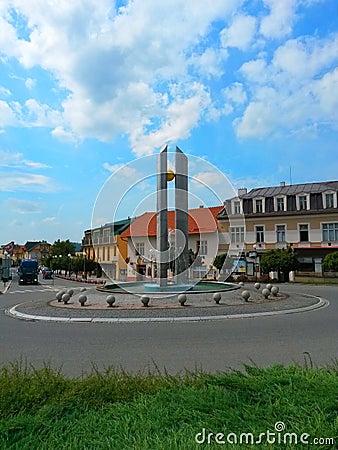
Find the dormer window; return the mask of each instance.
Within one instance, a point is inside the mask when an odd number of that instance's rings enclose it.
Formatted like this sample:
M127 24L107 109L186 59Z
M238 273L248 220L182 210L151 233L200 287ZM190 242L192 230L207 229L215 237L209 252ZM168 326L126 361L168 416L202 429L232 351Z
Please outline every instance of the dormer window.
M323 207L326 209L332 208L336 208L337 206L337 193L332 191L328 191L323 193Z
M239 200L234 200L232 203L232 213L235 214L241 214L242 212L241 201Z
M309 210L310 208L310 201L309 194L301 194L296 197L297 209L298 210Z
M264 198L255 198L254 201L253 205L254 213L264 213L265 211L265 205Z

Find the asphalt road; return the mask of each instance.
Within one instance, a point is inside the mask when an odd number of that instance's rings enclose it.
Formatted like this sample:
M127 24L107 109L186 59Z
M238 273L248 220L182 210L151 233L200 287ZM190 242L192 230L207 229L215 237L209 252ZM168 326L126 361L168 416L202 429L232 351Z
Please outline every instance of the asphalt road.
M67 376L77 376L91 372L93 365L100 370L110 365L122 367L130 372L156 370L178 373L188 369L204 369L212 372L225 370L229 368L240 369L246 364L254 363L260 366L266 366L275 363L287 364L296 362L302 364L306 362L315 366L323 366L338 358L338 286L280 285L283 292L300 292L320 296L329 300L331 304L326 308L310 312L276 316L192 323L134 323L130 324L102 323L79 323L75 324L23 321L6 316L4 312L6 308L22 302L37 299L50 299L54 296L49 289L53 287L50 280L41 280L42 284L38 286L18 286L15 279L8 293L0 296L0 366L20 360L37 368L47 364L59 369ZM65 280L55 280L55 285L66 284Z

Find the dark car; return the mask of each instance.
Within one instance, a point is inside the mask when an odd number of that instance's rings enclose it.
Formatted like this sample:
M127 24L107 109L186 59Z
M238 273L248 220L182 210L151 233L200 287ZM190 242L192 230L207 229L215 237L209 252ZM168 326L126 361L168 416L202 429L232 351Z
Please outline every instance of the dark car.
M53 273L52 269L51 269L47 267L43 267L42 272L43 279L52 279L53 277Z

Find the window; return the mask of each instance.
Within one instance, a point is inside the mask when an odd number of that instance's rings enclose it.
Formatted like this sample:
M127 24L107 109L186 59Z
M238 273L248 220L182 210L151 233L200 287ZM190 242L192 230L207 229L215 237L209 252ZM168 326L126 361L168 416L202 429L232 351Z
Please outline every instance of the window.
M93 234L93 244L97 244L99 243L100 231L98 230L96 231L94 231Z
M137 257L138 255L142 255L143 256L145 252L144 243L136 243L135 250L136 248L136 253Z
M234 204L234 214L240 214L241 212L241 206L240 201L235 201Z
M230 229L231 243L243 243L244 241L244 227L231 227Z
M333 208L334 206L334 194L332 193L327 193L329 194L325 194L325 207L328 208Z
M277 199L277 211L283 211L285 210L285 206L284 197L280 197L278 198Z
M263 200L261 199L257 199L255 203L256 207L256 213L262 213L263 211Z
M299 227L299 237L300 241L304 242L309 241L309 237L308 224L300 224Z
M260 243L264 242L264 226L257 226L255 227L256 233L256 242Z
M108 243L109 241L109 234L110 230L108 229L104 229L103 232L103 243Z
M105 247L103 247L102 258L103 261L105 261Z
M307 197L305 196L299 196L299 209L302 210L306 210L307 208Z
M277 242L284 242L286 241L285 230L285 225L277 225L276 228L276 232Z
M197 253L200 255L207 255L207 241L205 240L201 241L197 241Z
M110 248L108 245L107 250L107 261L110 261Z
M323 241L338 241L338 223L326 223L322 224L322 233Z

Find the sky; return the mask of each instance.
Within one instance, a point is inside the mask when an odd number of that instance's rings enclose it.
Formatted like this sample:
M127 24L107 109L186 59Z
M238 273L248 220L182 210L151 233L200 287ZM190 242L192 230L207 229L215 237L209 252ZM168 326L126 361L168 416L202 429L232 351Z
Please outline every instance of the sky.
M147 175L156 173L156 155L165 144L171 152L178 146L191 157L191 185L204 182L218 194L212 198L203 195L190 205L195 208L201 200L207 206L220 205L231 190L216 188L226 179L233 188L273 186L283 181L290 183L338 180L338 0L211 0L135 0L131 1L95 0L1 0L0 6L0 245L13 240L20 245L30 240L46 240L52 243L58 239L80 242L86 229L114 220L155 209L155 199L142 203L141 199L153 197L144 190L144 161L148 162ZM130 184L135 192L116 213L114 205L121 194L118 187ZM112 204L107 196L99 213L94 213L108 183L111 187Z

